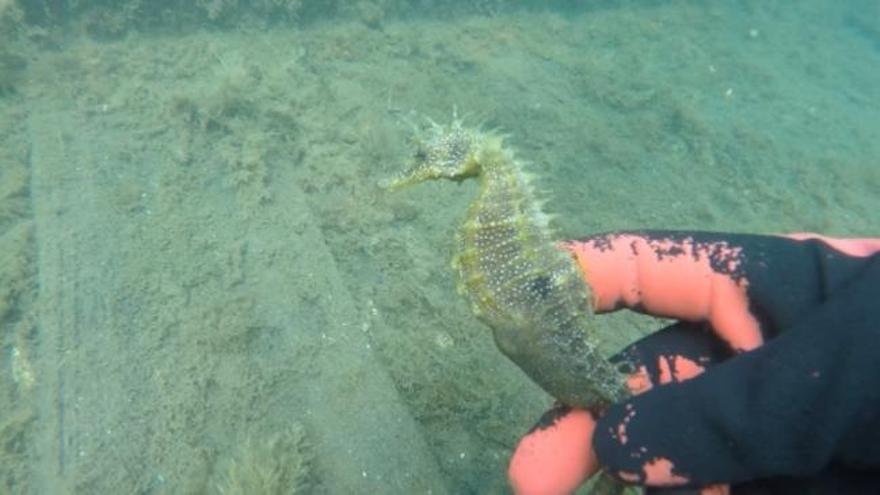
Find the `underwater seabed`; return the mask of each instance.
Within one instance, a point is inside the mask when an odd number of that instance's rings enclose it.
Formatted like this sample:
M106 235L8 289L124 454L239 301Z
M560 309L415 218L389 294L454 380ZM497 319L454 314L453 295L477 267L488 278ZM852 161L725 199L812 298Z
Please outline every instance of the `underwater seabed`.
M445 20L407 11L405 2L362 2L323 13L310 1L283 22L238 22L226 2L197 2L173 25L126 21L128 13L95 2L87 10L27 10L22 2L0 2L0 493L506 493L505 465L515 443L552 401L497 351L487 328L474 319L449 266L456 228L478 190L475 184L428 184L391 195L376 185L400 169L411 152L412 125L449 121L455 107L467 124L501 132L547 196L553 234L563 238L620 228L690 228L758 232L813 230L832 235L875 235L878 140L877 16L824 2L778 3L608 2L567 12L563 2L530 10L490 1L482 12L459 9ZM626 313L594 319L611 352L663 323ZM198 25L210 4L219 9L212 25ZM100 16L122 23L94 30Z

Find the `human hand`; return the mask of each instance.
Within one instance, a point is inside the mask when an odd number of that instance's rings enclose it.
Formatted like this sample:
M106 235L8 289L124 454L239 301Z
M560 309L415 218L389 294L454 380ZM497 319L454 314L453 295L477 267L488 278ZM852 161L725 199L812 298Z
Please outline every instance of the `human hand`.
M628 367L628 384L635 397L608 408L597 421L589 412L562 406L553 409L518 445L508 472L514 489L521 494L570 493L601 466L622 480L653 487L687 486L698 487L728 483L737 491L753 488L790 490L813 489L853 492L877 487L880 464L880 254L880 240L831 240L803 234L787 237L675 232L610 233L566 243L592 289L594 308L598 313L627 308L680 321L626 348L616 359Z

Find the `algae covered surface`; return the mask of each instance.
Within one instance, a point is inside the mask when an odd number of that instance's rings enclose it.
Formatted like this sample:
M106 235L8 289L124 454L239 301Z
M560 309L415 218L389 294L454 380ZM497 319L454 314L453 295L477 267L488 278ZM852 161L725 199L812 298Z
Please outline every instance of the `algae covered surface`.
M561 238L623 228L692 228L764 233L811 230L831 235L876 235L880 166L880 15L874 2L551 2L256 2L248 9L235 2L52 2L0 0L0 493L506 493L505 466L516 440L552 402L496 350L490 336L456 292L450 262L454 232L476 192L474 184L429 184L392 195L376 185L400 170L409 153L413 125L451 120L454 108L468 123L502 131L551 198L546 207ZM595 319L611 350L662 324L644 317L614 315Z

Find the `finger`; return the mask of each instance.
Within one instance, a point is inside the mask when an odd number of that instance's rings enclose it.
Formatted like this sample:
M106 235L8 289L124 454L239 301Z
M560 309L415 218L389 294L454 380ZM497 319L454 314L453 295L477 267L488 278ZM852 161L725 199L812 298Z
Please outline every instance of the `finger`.
M598 465L591 447L595 421L588 411L558 405L546 413L541 419L518 444L509 464L508 476L515 493L519 495L547 495L571 493L598 470Z
M598 465L591 444L596 422L588 412L559 405L548 411L517 445L509 466L509 478L517 494L566 493L572 491L597 471ZM629 346L612 359L618 363L626 363L629 373L628 383L633 393L643 392L660 383L684 380L694 376L704 368L720 361L731 355L725 346L702 324L679 322L654 333Z
M729 358L733 355L724 342L720 341L707 325L702 323L677 322L643 338L627 347L610 360L620 366L621 370L627 374L627 386L634 395L646 392L658 385L673 382L679 382L695 377L709 368Z
M832 239L796 233L792 237L688 232L643 231L604 234L561 244L573 255L592 291L594 309L599 312L612 311L624 307L649 314L695 322L708 322L720 337L734 350L743 351L754 349L781 329L795 325L810 310L833 295L861 272L869 256L880 247L878 239Z
M835 250L852 257L868 257L880 252L880 238L833 238L812 233L800 232L787 234L783 236L795 240L804 241L817 240L831 247Z
M709 321L723 339L735 349L748 350L759 346L763 340L759 322L750 311L747 293L748 282L742 271L742 247L720 238L712 239L695 237L691 234L641 232L606 234L568 243L566 246L575 258L592 290L594 308L598 311L611 311L624 307L657 316L668 317L692 322Z
M861 463L880 463L880 416L880 394L875 384L880 382L880 335L876 280L880 280L880 260L876 260L862 276L840 292L840 297L825 303L805 317L805 321L752 352L741 354L690 380L659 387L609 408L598 422L592 443L601 463L626 480L653 485L702 484L721 481L740 482L779 475L810 476L834 460L856 460Z
M511 458L508 471L508 478L515 495L555 495L571 493L599 471L597 457L592 449L591 443L596 424L592 415L586 410L557 405L543 415L539 421L519 442ZM676 489L647 491L652 495L727 495L727 485L713 485L698 489Z

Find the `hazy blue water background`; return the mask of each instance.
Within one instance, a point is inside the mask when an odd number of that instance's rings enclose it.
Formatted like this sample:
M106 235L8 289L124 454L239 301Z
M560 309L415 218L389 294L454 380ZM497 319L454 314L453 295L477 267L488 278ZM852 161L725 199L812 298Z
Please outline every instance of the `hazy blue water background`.
M505 493L504 466L514 443L551 401L502 357L457 292L449 264L454 233L477 186L431 183L390 196L375 185L403 167L413 123L450 120L455 107L471 124L500 129L548 193L560 238L622 228L683 228L765 233L810 230L832 235L876 235L880 168L880 6L875 2L504 2L307 1L55 2L0 0L0 493ZM660 324L647 318L619 315L596 319L613 349Z

